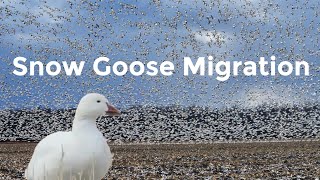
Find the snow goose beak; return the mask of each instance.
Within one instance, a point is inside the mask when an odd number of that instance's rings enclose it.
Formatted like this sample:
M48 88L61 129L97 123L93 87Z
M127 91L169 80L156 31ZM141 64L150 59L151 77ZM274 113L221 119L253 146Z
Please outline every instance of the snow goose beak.
M121 113L118 109L113 106L114 105L107 104L107 108L108 106L106 113L107 115L112 116L119 116Z

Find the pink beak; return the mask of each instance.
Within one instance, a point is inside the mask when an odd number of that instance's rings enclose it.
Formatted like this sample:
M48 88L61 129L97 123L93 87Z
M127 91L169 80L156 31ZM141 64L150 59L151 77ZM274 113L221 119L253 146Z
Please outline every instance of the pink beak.
M108 106L108 110L106 112L107 115L112 116L117 116L121 114L121 113L118 109L113 106L109 104L106 106Z

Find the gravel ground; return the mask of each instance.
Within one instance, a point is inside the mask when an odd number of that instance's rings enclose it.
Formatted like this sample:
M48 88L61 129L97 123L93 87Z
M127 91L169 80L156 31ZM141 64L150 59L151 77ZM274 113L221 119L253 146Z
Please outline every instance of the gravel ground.
M257 178L266 179L276 178L281 179L314 179L320 177L320 141L316 141L306 142L273 142L251 143L228 143L206 144L187 144L147 145L112 145L111 148L115 158L114 159L113 166L106 179L148 179L152 178L175 179L253 179ZM32 154L35 144L33 143L0 143L0 179L10 180L11 179L22 179L23 172Z

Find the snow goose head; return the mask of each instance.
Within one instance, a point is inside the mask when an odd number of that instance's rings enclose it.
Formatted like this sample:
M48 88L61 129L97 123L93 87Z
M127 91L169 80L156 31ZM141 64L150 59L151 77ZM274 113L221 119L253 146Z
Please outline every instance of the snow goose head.
M111 104L109 102L103 95L95 93L89 93L82 98L79 103L76 112L76 117L83 119L91 119L95 120L100 116L107 114L105 115L113 116L120 115L120 111L117 109Z

